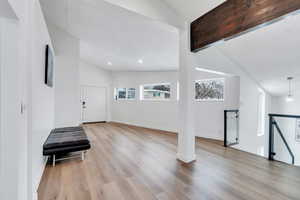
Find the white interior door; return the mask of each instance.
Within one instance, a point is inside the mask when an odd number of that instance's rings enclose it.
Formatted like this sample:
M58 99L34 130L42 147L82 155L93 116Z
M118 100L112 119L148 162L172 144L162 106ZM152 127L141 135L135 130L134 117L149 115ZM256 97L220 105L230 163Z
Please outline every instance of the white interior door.
M107 116L106 93L106 88L102 87L84 86L83 86L81 90L82 90L82 97L81 101L82 105L82 121L83 123L92 122L102 122L107 120Z

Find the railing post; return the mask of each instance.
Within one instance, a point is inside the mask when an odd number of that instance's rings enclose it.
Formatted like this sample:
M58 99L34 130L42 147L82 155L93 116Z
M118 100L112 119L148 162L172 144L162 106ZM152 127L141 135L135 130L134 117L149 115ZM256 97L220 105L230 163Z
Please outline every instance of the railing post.
M224 147L227 147L227 112L225 109L224 114Z
M269 115L269 157L268 155L269 160L274 160L274 156L273 158L274 154L274 131L273 120L273 116Z

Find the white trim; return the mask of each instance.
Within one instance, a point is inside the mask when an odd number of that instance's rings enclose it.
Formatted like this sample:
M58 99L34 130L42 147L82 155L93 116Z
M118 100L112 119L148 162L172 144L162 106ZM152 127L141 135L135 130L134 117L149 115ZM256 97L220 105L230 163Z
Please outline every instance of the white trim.
M146 84L141 84L141 86L147 86L160 85L170 85L171 87L171 83L169 82L163 82L165 83L160 83Z
M127 125L135 126L149 129L158 130L162 131L169 132L176 134L178 134L178 130L164 129L166 128L156 127L150 126L137 123L117 120L112 119L111 122L116 123Z
M224 97L223 99L206 99L208 100L204 99L203 100L201 99L195 99L196 102L224 102L225 101Z
M167 99L142 99L139 101L146 102L152 102L150 101L155 102L168 102L173 101L175 100L171 100L171 98Z

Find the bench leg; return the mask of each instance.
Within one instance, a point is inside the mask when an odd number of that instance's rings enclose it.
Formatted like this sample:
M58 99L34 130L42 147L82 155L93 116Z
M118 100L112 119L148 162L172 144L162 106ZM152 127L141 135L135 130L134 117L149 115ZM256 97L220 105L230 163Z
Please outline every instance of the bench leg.
M55 165L55 162L56 158L54 154L52 159L53 159L52 163L53 162L52 164L54 168Z
M84 153L86 152L82 151L81 156L82 161L84 161L85 157Z

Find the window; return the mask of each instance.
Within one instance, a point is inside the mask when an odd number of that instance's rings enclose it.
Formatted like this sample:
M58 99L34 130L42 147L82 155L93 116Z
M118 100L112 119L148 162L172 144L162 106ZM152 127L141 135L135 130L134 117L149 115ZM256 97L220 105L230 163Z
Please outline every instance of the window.
M178 102L180 98L180 92L179 94L180 88L179 82L177 82L177 98Z
M128 88L127 91L127 99L131 100L134 99L135 99L136 93L136 89L134 88Z
M131 100L135 99L136 93L135 94L136 89L134 88L115 88L115 99L118 100Z
M258 104L258 124L257 128L258 126L257 135L259 136L263 136L265 131L264 128L265 130L265 98L266 100L265 92L261 89L259 87Z
M224 79L207 79L205 80L199 80L195 81L195 99L199 101L224 101L224 87L225 83Z
M141 100L169 100L171 96L170 93L170 83L163 83L159 84L143 85L141 87Z
M118 88L116 89L117 93L116 91L117 96L116 94L117 99L126 99L126 88Z

